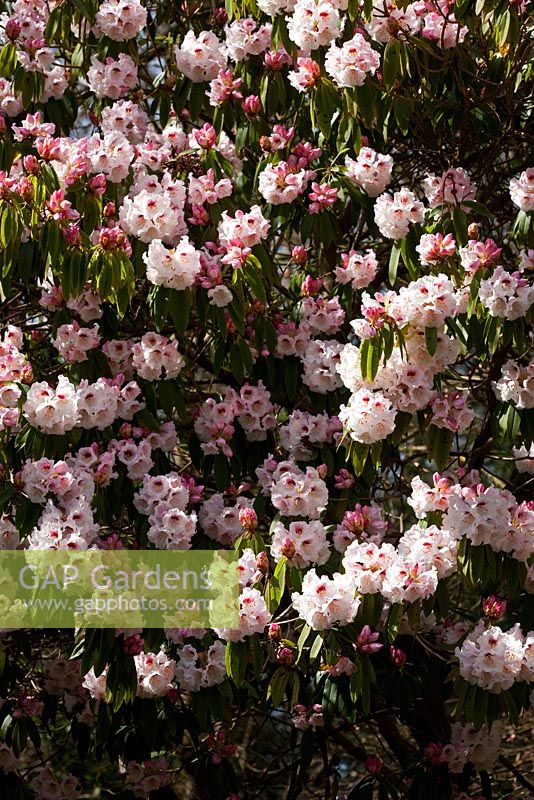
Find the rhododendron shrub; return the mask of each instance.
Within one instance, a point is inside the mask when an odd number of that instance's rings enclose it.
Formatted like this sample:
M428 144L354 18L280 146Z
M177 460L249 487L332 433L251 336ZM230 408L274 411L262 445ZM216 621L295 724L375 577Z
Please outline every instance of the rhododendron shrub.
M529 1L276 0L166 3L141 0L18 0L0 4L0 549L231 549L238 552L239 628L0 630L0 796L12 799L131 798L425 800L527 798L534 790L519 729L531 726L534 694L534 410L533 309L532 25Z

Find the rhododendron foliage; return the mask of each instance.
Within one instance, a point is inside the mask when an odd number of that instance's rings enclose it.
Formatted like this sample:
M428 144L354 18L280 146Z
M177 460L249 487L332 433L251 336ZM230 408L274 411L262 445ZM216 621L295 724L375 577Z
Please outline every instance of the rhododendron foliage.
M301 800L509 800L534 796L520 730L532 725L534 694L534 282L532 123L533 32L530 0L248 0L161 2L142 0L13 0L0 8L0 550L235 550L240 626L37 630L0 628L0 796L15 800L97 799Z

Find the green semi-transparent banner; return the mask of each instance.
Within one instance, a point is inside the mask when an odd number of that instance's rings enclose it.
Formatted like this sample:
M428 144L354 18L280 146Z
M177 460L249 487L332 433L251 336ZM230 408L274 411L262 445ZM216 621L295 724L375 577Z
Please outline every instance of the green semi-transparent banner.
M232 551L166 551L105 550L71 551L63 550L29 550L25 551L0 551L0 628L172 628L181 627L204 628L237 628L239 621L238 555Z

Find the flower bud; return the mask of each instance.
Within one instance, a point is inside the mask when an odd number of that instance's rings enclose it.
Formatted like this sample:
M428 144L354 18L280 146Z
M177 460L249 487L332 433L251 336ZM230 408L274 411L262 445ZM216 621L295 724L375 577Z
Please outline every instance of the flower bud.
M443 745L438 742L430 742L425 748L425 756L429 762L433 765L438 765L442 763L441 758L443 749Z
M23 157L23 165L26 172L33 175L38 175L40 171L40 165L38 159L34 155L30 154Z
M383 764L381 759L377 756L368 756L365 761L365 767L369 774L373 776L379 776L382 770Z
M34 188L32 184L29 179L25 176L20 178L16 187L16 191L26 203L31 203L34 197Z
M266 136L267 135L262 135L260 138L259 142L261 149L265 152L271 152L272 147L270 137Z
M251 508L241 508L239 511L239 521L244 530L249 533L255 531L258 525L258 521L256 512Z
M61 228L61 233L63 237L69 245L73 246L79 243L80 239L80 230L76 224L70 224Z
M301 266L307 263L308 257L308 252L306 248L302 245L298 245L293 248L292 253L292 259L297 265Z
M228 20L228 15L224 7L218 7L214 9L212 16L212 22L214 26L224 26Z
M482 599L482 609L484 616L495 620L503 617L506 612L507 606L507 600L503 598L500 598L494 595L489 595L491 596Z
M18 20L14 18L9 18L5 26L5 31L6 35L10 40L15 41L19 37L21 30L21 24Z
M295 662L295 655L293 649L288 647L280 647L277 653L277 661L285 666L293 666Z
M263 551L256 556L256 566L259 571L264 575L268 574L269 570L269 563L267 554Z
M282 637L282 630L280 625L276 623L272 623L269 627L268 634L269 639L273 642L279 642Z
M402 649L391 646L389 652L390 658L393 664L398 668L402 668L406 662L406 654Z
M296 550L295 546L293 542L289 537L285 537L282 543L280 550L281 554L288 559L292 559L294 557Z
M242 103L242 107L245 113L250 116L254 116L258 114L261 110L261 103L260 98L256 95L250 95L244 99Z
M21 382L27 385L32 383L34 379L34 374L33 370L32 365L28 363L22 369L21 378Z
M95 195L103 195L106 190L107 181L105 175L99 174L91 178L88 183L88 187L90 192Z
M202 149L211 150L215 144L216 140L216 131L214 127L207 122L202 128L193 133L193 137L197 143Z
M306 297L312 297L318 294L322 287L323 283L321 279L314 279L311 275L307 275L302 284L301 289L301 294Z
M123 653L127 655L137 655L143 651L144 647L144 641L139 634L135 634L125 638L123 644Z
M326 478L328 473L328 469L327 465L323 463L316 468L319 476L322 479Z
M477 223L470 223L467 230L469 239L472 240L477 240L479 235L479 229Z
M130 439L132 435L132 424L125 422L121 424L119 430L119 434L120 438L125 439Z

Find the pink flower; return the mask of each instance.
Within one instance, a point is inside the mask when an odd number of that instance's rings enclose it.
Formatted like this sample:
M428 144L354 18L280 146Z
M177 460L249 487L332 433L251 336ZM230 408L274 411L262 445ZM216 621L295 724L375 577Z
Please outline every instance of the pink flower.
M288 72L288 78L289 82L298 92L304 92L316 85L320 77L321 73L320 65L311 58L301 58L297 59L298 70Z
M327 184L319 184L316 182L312 182L312 190L307 197L312 201L309 207L309 214L315 214L319 213L328 207L334 204L337 200L338 189Z
M254 116L258 114L261 110L261 103L260 98L256 95L250 95L243 100L242 105L243 110L246 114L250 116Z
M65 191L61 189L52 193L45 204L47 212L47 216L57 221L75 220L79 218L79 213L73 208L71 203L65 199Z
M341 490L351 488L355 482L354 478L345 468L341 468L339 472L334 476L335 484L335 489Z
M421 257L422 265L435 264L454 255L456 248L456 243L451 233L444 236L440 233L435 234L424 234L416 248Z
M364 654L373 654L382 649L384 645L378 642L380 634L377 632L372 632L369 626L365 625L359 634L354 645L355 649Z
M203 127L193 132L193 137L194 139L202 149L209 150L213 148L216 142L217 135L214 127L208 123L205 123Z

